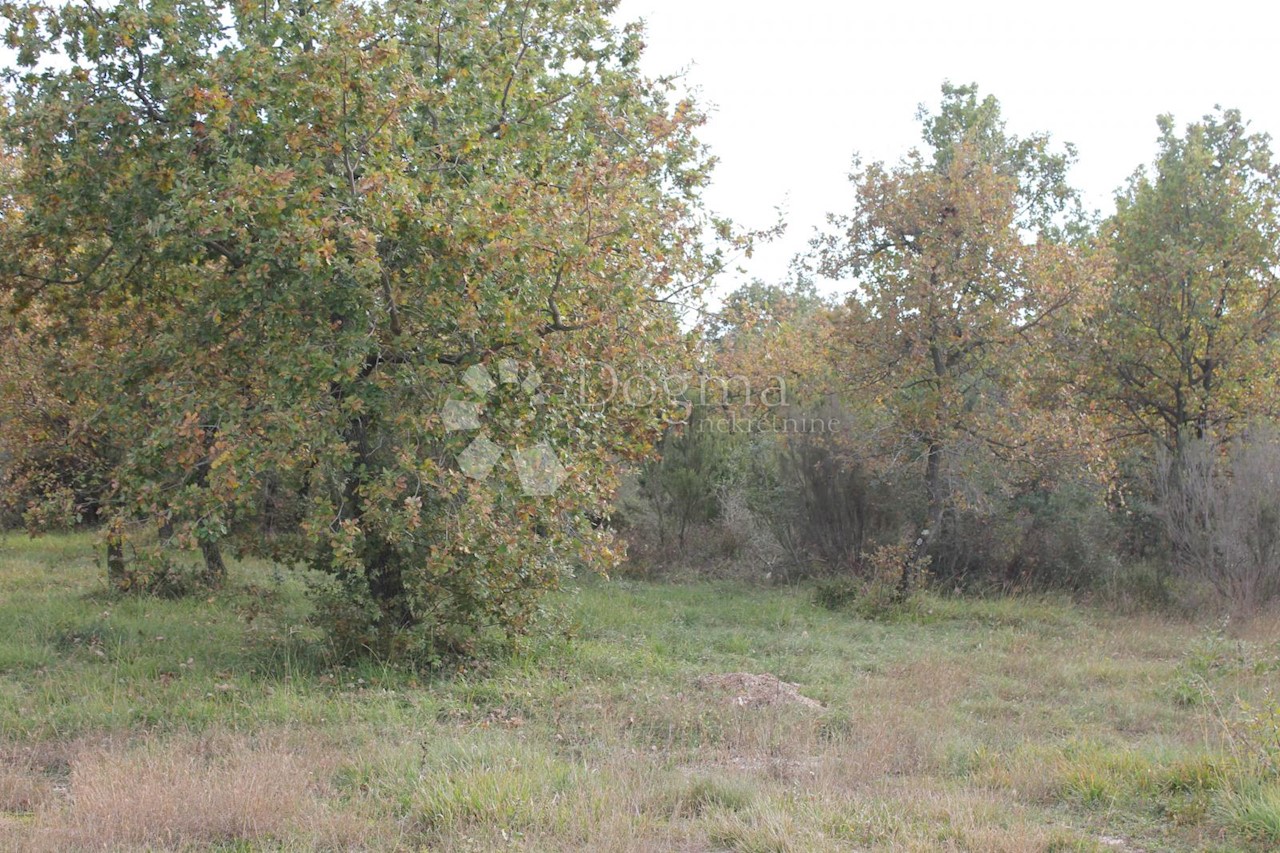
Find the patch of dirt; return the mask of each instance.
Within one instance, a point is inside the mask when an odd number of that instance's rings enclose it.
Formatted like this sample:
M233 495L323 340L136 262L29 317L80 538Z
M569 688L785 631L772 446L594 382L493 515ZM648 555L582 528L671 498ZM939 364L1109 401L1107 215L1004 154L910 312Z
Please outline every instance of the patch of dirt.
M801 694L798 685L783 681L770 674L733 673L706 675L697 679L695 683L699 689L726 694L730 704L750 708L791 705L815 709L824 707L819 702Z

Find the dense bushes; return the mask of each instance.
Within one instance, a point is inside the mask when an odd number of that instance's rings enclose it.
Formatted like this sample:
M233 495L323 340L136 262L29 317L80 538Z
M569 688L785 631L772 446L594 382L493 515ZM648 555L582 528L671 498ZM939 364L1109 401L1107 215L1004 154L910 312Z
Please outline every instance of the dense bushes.
M1189 437L1174 449L1134 458L1127 468L1128 495L1118 495L1095 477L1067 475L1015 484L977 478L953 485L967 498L947 513L926 554L930 582L949 588L1007 591L1058 589L1099 595L1124 607L1204 603L1206 591L1241 615L1253 614L1280 595L1280 438L1274 428L1261 424L1231 443ZM876 476L866 461L840 449L839 437L771 434L715 435L698 429L703 413L682 430L669 431L662 444L666 455L632 476L617 519L638 562L649 567L676 565L699 571L739 572L775 579L816 578L825 603L889 601L910 553L907 522L919 509L910 490L890 476Z
M1211 586L1240 615L1249 616L1263 604L1280 595L1280 440L1272 427L1260 425L1226 445L1209 438L1186 436L1173 451L1166 450L1159 455L1159 504L1176 568L1188 577Z
M708 416L699 412L684 429L670 431L662 442L664 457L639 470L630 480L617 520L631 542L633 555L649 563L679 563L696 568L733 566L778 578L818 577L885 578L889 553L908 558L911 520L921 509L900 471L877 474L868 461L851 450L847 435L783 434L716 435L698 428ZM967 501L945 514L943 528L932 539L927 555L932 579L949 585L991 587L1007 590L1039 588L1088 589L1115 569L1119 534L1102 485L1080 478L1062 482L1036 481L1017 487L975 480L962 485ZM840 421L829 409L823 411L825 422Z

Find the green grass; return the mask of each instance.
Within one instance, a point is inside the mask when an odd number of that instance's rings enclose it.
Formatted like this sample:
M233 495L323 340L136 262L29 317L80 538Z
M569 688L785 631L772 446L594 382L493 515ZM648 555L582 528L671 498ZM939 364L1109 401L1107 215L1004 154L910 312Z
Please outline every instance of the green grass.
M1271 723L1280 650L1274 630L1228 639L1210 627L1153 616L1115 616L1054 598L976 600L927 596L889 618L870 620L817 606L810 588L765 588L730 582L669 584L587 578L555 597L569 636L531 640L501 659L430 677L370 662L338 667L309 623L302 576L255 563L234 564L228 589L205 597L176 600L109 596L86 535L30 540L12 535L0 541L0 833L31 849L121 848L348 849L900 850L1268 850L1280 843ZM698 685L702 676L737 672L772 674L824 706L746 704ZM248 792L276 791L264 812Z
M1264 844L1280 845L1280 783L1273 782L1252 786L1230 797L1226 803L1226 817L1230 824L1243 835Z

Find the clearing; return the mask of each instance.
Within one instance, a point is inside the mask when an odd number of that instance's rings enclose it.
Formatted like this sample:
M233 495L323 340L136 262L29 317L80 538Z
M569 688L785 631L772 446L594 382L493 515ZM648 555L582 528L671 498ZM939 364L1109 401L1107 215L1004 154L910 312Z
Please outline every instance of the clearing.
M825 850L1269 850L1280 846L1280 713L1270 689L1280 684L1280 626L1262 619L1243 633L1151 615L1117 616L1056 599L923 599L911 613L875 622L815 606L812 590L704 582L680 584L583 579L555 598L572 639L540 640L493 663L429 678L372 663L335 667L311 628L299 576L257 564L234 565L228 590L193 601L108 597L87 535L28 540L12 534L0 541L0 845L8 849L431 849L820 851Z

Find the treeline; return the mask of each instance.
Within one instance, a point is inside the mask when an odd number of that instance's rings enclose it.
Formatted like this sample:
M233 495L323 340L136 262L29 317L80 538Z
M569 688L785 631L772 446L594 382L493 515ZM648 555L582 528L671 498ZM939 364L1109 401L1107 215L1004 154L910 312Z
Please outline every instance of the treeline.
M795 266L794 281L774 286L756 282L734 293L707 326L705 373L740 393L693 396L692 416L663 439L661 460L647 464L630 483L621 513L637 552L656 564L749 568L778 577L819 576L833 596L897 599L928 580L953 588L1056 588L1107 593L1134 601L1207 601L1206 594L1240 614L1252 613L1280 594L1280 446L1274 429L1280 368L1280 177L1266 136L1252 132L1238 112L1220 110L1182 128L1163 116L1154 164L1135 173L1105 219L1083 211L1067 177L1074 152L1042 135L1016 137L1005 128L997 101L971 86L946 86L937 112L922 111L923 147L894 164L859 164L851 178L855 197L851 213L837 214ZM744 388L785 382L786 405L745 405Z
M1275 451L1277 177L1268 141L1227 110L1180 129L1164 118L1155 165L1136 174L1105 221L1085 213L1068 181L1072 149L1006 130L997 101L968 86L945 86L938 110L923 113L923 146L896 163L856 166L851 210L834 216L786 284L746 286L691 333L679 312L752 239L701 206L713 161L697 139L698 106L640 72L641 30L611 22L611 4L369 3L170 5L130 0L106 10L22 2L5 11L15 56L0 118L0 523L33 531L95 525L109 582L120 591L176 594L222 583L226 553L310 568L319 620L345 650L436 660L539 625L540 597L574 572L617 568L624 556L610 529L625 529L635 563L747 564L774 578L825 577L830 598L900 601L922 585L1089 588L1133 565L1152 565L1152 589L1168 592L1170 576L1213 590L1237 612L1252 612L1277 594ZM724 393L616 397L616 382L667 389L692 372ZM836 281L840 299L819 296L818 280Z

